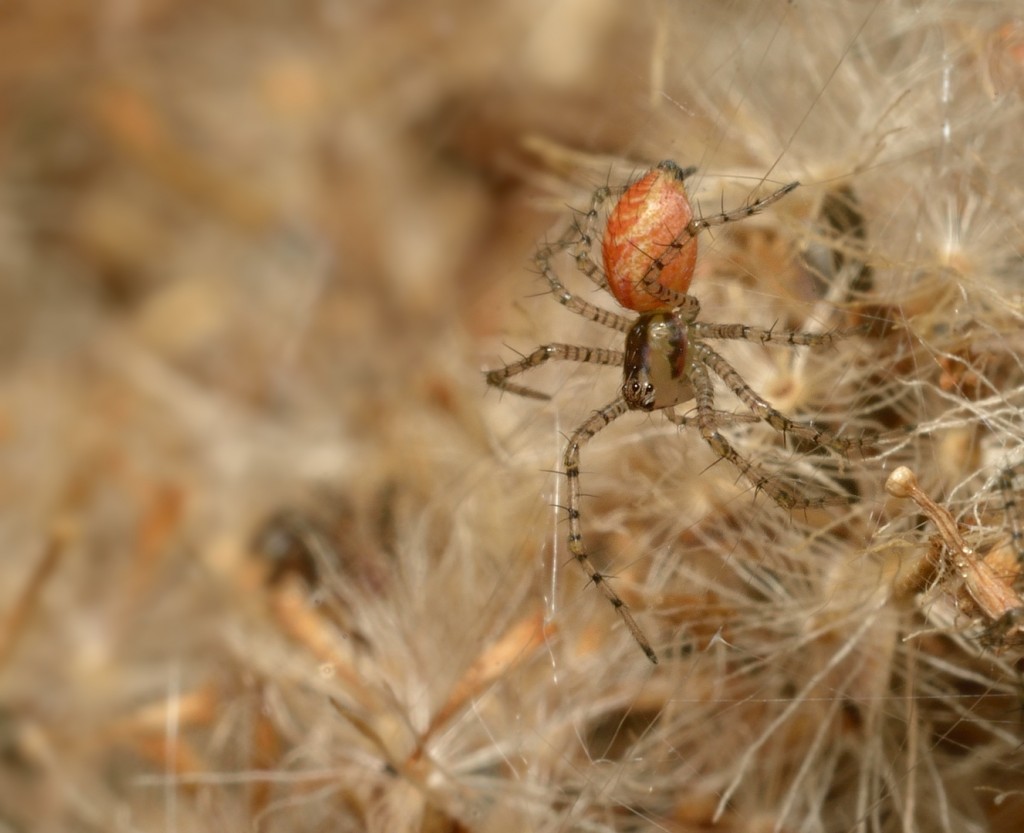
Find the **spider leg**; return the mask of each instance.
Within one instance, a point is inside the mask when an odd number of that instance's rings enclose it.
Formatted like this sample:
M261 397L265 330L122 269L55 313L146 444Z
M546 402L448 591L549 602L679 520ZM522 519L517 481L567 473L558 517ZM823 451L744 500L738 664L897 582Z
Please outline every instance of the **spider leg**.
M665 248L682 249L703 231L710 228L745 219L760 212L798 187L799 182L791 182L781 187L774 192L739 208L706 217L694 217L677 237ZM673 307L682 307L693 314L687 319L693 321L699 311L699 305L692 296L677 292L661 285L661 273L671 258L660 257L653 260L650 267L639 282L646 292Z
M842 496L814 498L803 497L771 477L757 464L739 454L733 447L718 431L718 412L714 408L714 390L708 371L697 359L690 371L690 378L694 387L697 412L697 424L702 437L716 455L730 462L754 487L756 491L763 491L778 504L788 510L799 508L815 508L848 501Z
M627 188L624 186L615 188L606 185L594 190L589 210L581 215L581 219L577 219L565 237L566 241L563 248L570 249L578 270L582 273L600 289L608 290L608 285L602 269L590 255L593 244L593 233L603 205L614 196L618 199Z
M740 422L752 423L761 421L759 417L751 413L736 413L715 409L714 414L717 425ZM699 427L699 420L695 417L684 415L677 415L672 408L665 408L663 412L668 420L679 427Z
M760 212L770 205L778 201L799 186L799 182L794 181L782 186L772 193L731 211L726 211L707 217L696 217L688 224L687 228L676 244L683 245L689 239L706 229L745 219Z
M509 379L539 366L551 360L561 360L620 367L624 364L624 355L621 351L557 343L553 343L539 347L519 361L486 372L486 380L489 385L526 397L543 400L551 399L549 395L525 386L509 383Z
M630 633L650 660L657 664L657 656L645 635L633 617L628 607L609 584L606 575L598 571L590 560L582 540L580 513L581 494L579 480L580 448L601 430L628 410L626 402L619 397L595 413L574 431L566 447L563 462L568 484L568 515L569 523L568 544L570 552L586 573L592 583L599 587L608 600L618 612Z
M570 245L565 242L565 236L555 243L540 248L535 256L535 262L548 283L552 294L559 302L572 312L594 322L623 333L628 333L632 326L632 320L583 300L566 289L550 264L551 259Z
M833 451L843 457L848 457L851 452L865 452L876 438L873 434L850 438L838 436L809 424L794 421L774 408L748 385L741 376L720 354L703 344L696 342L692 346L696 361L706 366L726 384L742 402L746 404L756 416L781 433L796 436Z
M798 332L749 326L742 324L725 324L702 322L695 322L692 331L697 337L707 339L722 339L743 340L764 344L780 344L790 346L815 346L830 347L844 337L845 333L835 332L818 333Z
M1019 463L1005 468L1000 472L998 484L1003 494L1003 511L1010 534L1012 548L1017 558L1018 564L1024 566L1024 526L1022 526L1021 509L1018 486L1015 481L1024 471L1023 465Z

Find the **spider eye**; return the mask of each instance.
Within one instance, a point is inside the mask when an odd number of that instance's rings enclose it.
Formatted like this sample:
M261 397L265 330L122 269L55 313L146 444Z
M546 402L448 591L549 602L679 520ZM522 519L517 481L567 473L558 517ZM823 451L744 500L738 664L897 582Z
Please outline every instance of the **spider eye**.
M630 385L630 392L637 401L644 399L652 395L654 389L652 384L650 382L641 384L638 380L633 380Z
M624 381L621 391L623 396L631 408L650 411L655 401L655 386L651 381L632 378Z

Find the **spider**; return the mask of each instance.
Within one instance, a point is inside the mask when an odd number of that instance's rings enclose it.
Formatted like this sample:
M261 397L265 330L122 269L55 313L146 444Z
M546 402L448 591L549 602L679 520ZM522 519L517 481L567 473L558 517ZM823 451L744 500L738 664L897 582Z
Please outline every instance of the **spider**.
M659 659L628 607L589 558L581 533L580 449L600 431L628 411L663 411L676 426L694 426L716 455L730 462L753 486L787 509L849 502L845 496L806 498L771 477L757 464L741 455L718 430L722 422L764 421L779 433L793 435L846 457L866 440L842 438L808 424L797 422L779 412L749 386L736 369L706 343L713 339L735 339L790 346L831 346L841 335L835 332L819 334L698 321L700 302L687 292L694 273L699 232L756 214L797 188L795 181L741 208L707 217L695 216L683 182L696 171L665 160L625 188L602 187L594 193L589 210L554 243L539 248L534 260L555 298L574 313L625 335L624 351L559 343L544 344L518 361L486 372L487 384L526 397L547 400L549 395L511 381L514 377L554 360L622 367L623 381L618 395L578 426L569 438L562 460L568 486L568 546L572 555L621 616L624 624L652 663ZM567 290L550 264L553 257L569 249L578 269L625 308L640 314L633 319L587 302ZM751 413L737 414L716 410L711 375L723 381ZM594 228L604 204L615 196L619 197L607 220L602 239L603 269L591 256ZM676 415L673 407L693 400L695 416Z

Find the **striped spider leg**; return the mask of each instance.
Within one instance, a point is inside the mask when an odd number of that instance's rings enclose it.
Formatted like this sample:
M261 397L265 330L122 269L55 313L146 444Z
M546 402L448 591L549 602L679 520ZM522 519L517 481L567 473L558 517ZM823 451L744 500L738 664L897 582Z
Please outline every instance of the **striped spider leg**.
M695 267L697 236L704 230L751 216L797 187L794 182L749 205L709 217L694 217L682 180L693 171L664 161L622 192L606 223L602 240L603 269L590 257L592 231L602 205L616 193L606 187L595 193L590 210L553 244L540 248L535 260L554 297L572 312L625 335L624 351L557 343L543 345L516 362L486 372L488 385L535 399L549 399L548 395L512 380L552 360L621 367L623 375L618 395L584 421L569 437L562 461L568 485L568 547L573 557L618 612L631 635L654 664L658 657L630 610L591 560L583 541L581 519L580 456L582 447L608 425L628 411L664 411L670 421L680 426L694 426L714 453L731 464L754 486L787 510L849 502L845 496L807 498L774 480L761 467L738 452L718 430L726 422L763 421L780 433L792 435L843 456L867 446L866 438L846 439L783 415L746 384L739 372L705 342L725 338L792 347L833 345L838 335L782 331L737 324L699 322L700 302L687 292ZM608 290L623 307L640 314L633 319L591 304L568 291L551 265L554 255L569 250L579 270L600 288ZM715 409L714 377L724 383L748 409L750 414L732 414ZM673 408L693 400L696 416L677 416Z
M1010 536L1011 547L1016 557L1019 566L1024 570L1024 522L1021 504L1021 479L1024 474L1024 464L1018 463L1002 469L999 475L998 485L1003 495L1003 513Z

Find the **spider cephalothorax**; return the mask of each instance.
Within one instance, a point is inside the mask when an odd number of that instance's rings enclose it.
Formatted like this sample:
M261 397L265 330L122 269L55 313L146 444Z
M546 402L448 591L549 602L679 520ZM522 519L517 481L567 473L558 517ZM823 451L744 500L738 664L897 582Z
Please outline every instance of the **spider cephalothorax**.
M622 367L623 381L618 396L596 412L571 434L562 459L568 483L568 545L572 554L621 615L628 629L652 662L657 662L656 654L628 608L587 555L581 534L579 470L580 448L600 430L629 410L662 410L675 425L694 425L715 454L733 464L750 483L787 509L845 502L843 497L802 497L738 452L719 431L719 425L738 417L715 409L712 375L718 377L752 413L745 418L765 421L776 430L844 455L863 444L863 440L843 438L784 416L747 385L737 370L704 342L715 339L735 339L790 346L825 346L833 344L837 335L784 331L744 325L699 322L700 302L687 293L694 274L700 231L748 217L785 196L799 184L794 181L739 209L707 217L695 216L685 189L684 180L695 171L666 160L624 189L601 188L595 192L589 211L553 244L540 248L535 260L556 299L575 313L626 335L624 351L556 343L541 346L519 361L486 373L487 384L525 396L547 400L547 395L509 380L552 359ZM597 286L610 292L622 307L640 313L635 321L583 300L567 290L552 267L554 255L569 250L580 270ZM618 199L606 222L602 239L602 268L591 257L592 231L604 203L618 193ZM673 407L693 399L695 416L675 415Z
M627 334L624 354L622 396L630 409L648 411L666 408L693 399L693 391L688 375L690 354L687 348L689 322L686 316L674 310L664 312L642 313Z

